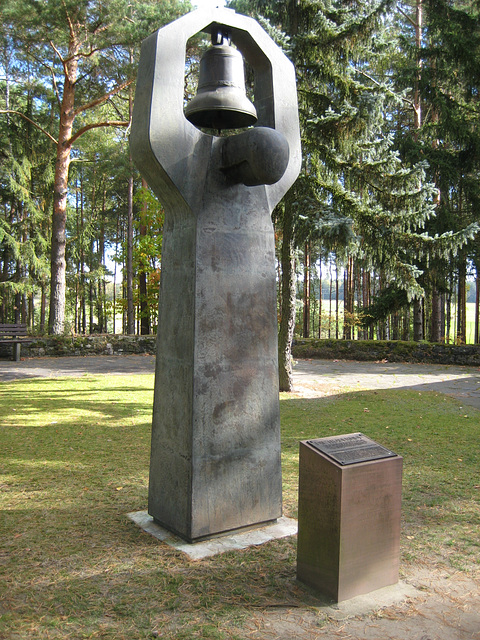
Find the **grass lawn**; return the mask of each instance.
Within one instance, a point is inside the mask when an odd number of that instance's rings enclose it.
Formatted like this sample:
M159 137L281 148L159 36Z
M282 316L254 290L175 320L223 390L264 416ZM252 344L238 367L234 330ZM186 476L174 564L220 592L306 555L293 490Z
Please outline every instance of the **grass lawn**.
M260 547L229 553L194 562L138 529L125 515L131 511L146 510L153 376L138 375L29 380L0 384L0 536L0 639L23 639L91 638L136 640L150 638L231 640L249 637L244 625L255 609L281 606L314 607L318 602L312 592L295 581L295 538L274 541ZM281 398L285 515L296 517L299 440L359 431L404 456L403 524L401 545L403 573L418 560L443 564L469 574L478 573L480 560L479 509L480 412L436 393L396 390L347 393L335 398L303 399Z

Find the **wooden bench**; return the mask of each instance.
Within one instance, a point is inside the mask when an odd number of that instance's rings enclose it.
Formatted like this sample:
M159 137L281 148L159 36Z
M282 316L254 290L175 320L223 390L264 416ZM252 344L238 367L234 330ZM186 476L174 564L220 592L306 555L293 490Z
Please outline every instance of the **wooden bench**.
M13 357L16 362L20 361L21 345L23 343L27 343L31 341L27 337L27 324L0 324L0 344L11 344L13 348Z

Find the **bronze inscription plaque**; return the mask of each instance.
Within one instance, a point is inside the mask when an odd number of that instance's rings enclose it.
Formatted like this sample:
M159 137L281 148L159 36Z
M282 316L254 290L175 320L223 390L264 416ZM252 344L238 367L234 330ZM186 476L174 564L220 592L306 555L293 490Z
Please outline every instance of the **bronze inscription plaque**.
M308 441L309 444L341 465L346 465L392 457L396 457L398 455L375 442L361 433L354 433L345 435L322 438Z

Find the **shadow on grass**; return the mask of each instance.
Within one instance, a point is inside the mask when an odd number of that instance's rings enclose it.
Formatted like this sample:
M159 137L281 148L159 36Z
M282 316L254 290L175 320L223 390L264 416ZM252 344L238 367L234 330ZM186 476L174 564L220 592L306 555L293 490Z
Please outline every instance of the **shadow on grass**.
M141 632L173 625L172 638L189 637L186 631L212 623L230 634L232 626L246 620L251 611L277 607L303 607L319 605L321 601L295 580L295 538L269 543L260 547L229 553L195 562L143 532L111 505L107 510L93 508L50 509L47 514L40 509L19 510L15 515L17 533L11 537L11 554L6 573L6 592L2 607L11 614L4 622L18 633L30 625L36 625L37 637L50 637L54 630L72 633L74 637L94 637L101 631L122 634L129 627L131 638L144 638ZM116 504L122 510L125 504Z
M57 380L29 381L10 385L1 402L8 400L9 413L0 432L2 468L0 571L3 575L0 633L7 638L35 638L90 637L139 639L151 636L152 631L164 630L164 638L235 638L235 630L248 623L256 609L308 607L325 603L296 581L296 541L295 537L195 562L148 535L127 519L126 513L146 509L147 498L152 390L143 384L121 387L121 379L99 378L83 387L85 380L74 381L70 389ZM478 557L478 473L480 412L462 409L460 404L435 393L400 390L349 393L323 399L281 399L284 498L286 515L295 515L298 472L298 440L360 431L404 457L404 514L402 552L413 560L430 557L446 559L454 542L455 555ZM11 415L37 418L33 426L10 426Z

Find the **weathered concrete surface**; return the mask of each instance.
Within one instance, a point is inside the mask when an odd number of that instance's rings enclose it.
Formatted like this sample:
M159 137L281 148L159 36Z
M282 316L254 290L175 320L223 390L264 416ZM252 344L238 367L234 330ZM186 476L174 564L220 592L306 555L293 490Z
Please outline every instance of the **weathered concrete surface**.
M153 519L146 511L127 513L129 518L145 531L159 540L184 553L192 560L197 560L223 553L260 545L273 540L291 536L297 534L297 521L291 518L281 517L274 523L211 538L208 540L190 543L186 542L160 526Z
M281 484L275 276L274 239L268 204L261 192L264 188L226 187L223 177L210 173L209 195L204 207L196 211L195 224L187 226L176 227L176 220L165 229L160 305L149 496L149 512L161 524L189 540L248 525L275 519L281 515Z

